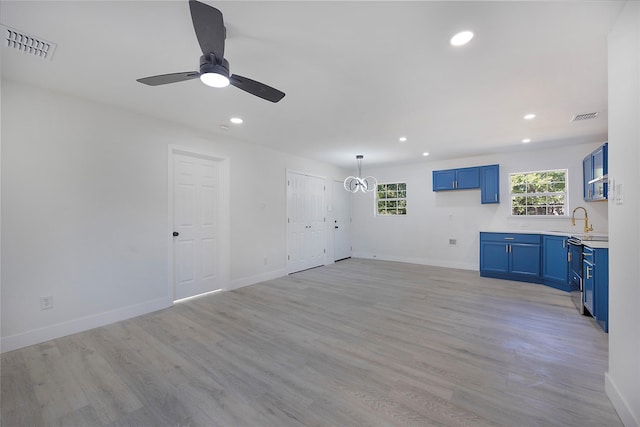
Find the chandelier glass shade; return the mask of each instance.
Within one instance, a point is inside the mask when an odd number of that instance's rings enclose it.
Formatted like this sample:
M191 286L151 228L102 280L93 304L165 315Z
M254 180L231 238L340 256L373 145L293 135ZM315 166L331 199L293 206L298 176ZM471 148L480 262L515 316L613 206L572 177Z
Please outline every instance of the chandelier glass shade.
M358 177L351 176L347 177L344 181L344 186L346 190L352 192L350 193L355 193L359 190L363 192L370 192L375 190L377 186L377 180L372 176L368 176L364 178L361 178L361 163L364 156L362 155L357 155L356 157L358 168Z

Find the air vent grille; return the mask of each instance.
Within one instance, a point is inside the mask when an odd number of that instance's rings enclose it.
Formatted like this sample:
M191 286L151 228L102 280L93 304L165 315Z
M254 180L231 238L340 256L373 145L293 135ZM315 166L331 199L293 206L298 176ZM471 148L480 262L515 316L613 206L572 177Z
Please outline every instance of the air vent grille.
M597 117L599 113L597 112L591 112L589 113L581 113L574 115L570 121L571 122L581 121L586 120L592 119Z
M11 28L4 25L0 25L3 36L3 45L8 48L17 50L32 56L47 60L51 60L57 46L56 44Z

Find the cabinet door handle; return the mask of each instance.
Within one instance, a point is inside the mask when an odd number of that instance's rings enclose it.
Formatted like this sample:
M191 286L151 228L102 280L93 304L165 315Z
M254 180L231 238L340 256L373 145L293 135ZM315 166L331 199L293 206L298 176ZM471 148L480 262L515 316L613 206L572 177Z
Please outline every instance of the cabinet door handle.
M497 201L498 200L497 195L497 193L494 193L494 201Z
M571 260L571 252L566 253L568 254L568 261L570 264Z
M586 279L590 279L592 278L591 273L592 268L591 268L587 266L586 269Z
M509 245L505 245L505 252L508 253L509 251Z
M512 237L505 237L504 240L513 240L516 238Z

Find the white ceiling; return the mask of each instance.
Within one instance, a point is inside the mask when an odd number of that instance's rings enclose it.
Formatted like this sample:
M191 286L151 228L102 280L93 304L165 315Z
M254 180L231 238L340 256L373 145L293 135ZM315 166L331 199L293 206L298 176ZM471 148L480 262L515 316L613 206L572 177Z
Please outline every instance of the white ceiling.
M432 160L606 140L607 131L607 34L623 4L617 1L481 2L367 2L249 1L206 2L222 11L227 29L226 56L233 72L268 84L286 92L286 97L275 105L234 88L212 89L196 80L152 88L136 82L137 78L166 73L197 70L201 53L192 26L187 0L181 1L38 2L1 1L0 18L2 24L58 44L52 61L42 60L2 47L2 76L140 112L178 123L346 167L354 167L356 154L364 154L367 165L425 161L421 153L428 151ZM450 36L468 28L476 35L465 47L453 48L449 43ZM573 114L600 111L597 119L570 123ZM239 126L228 123L231 116L241 116L245 122ZM522 119L529 111L538 114L531 122ZM531 144L521 144L522 138L532 138ZM407 136L407 143L398 142L399 136Z

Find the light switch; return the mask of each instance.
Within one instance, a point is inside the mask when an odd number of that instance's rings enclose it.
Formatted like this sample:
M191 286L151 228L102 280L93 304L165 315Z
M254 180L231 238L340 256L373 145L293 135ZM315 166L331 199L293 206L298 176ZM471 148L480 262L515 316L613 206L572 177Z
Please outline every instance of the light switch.
M615 204L618 205L622 205L623 203L623 184L621 183L616 183L615 186Z

